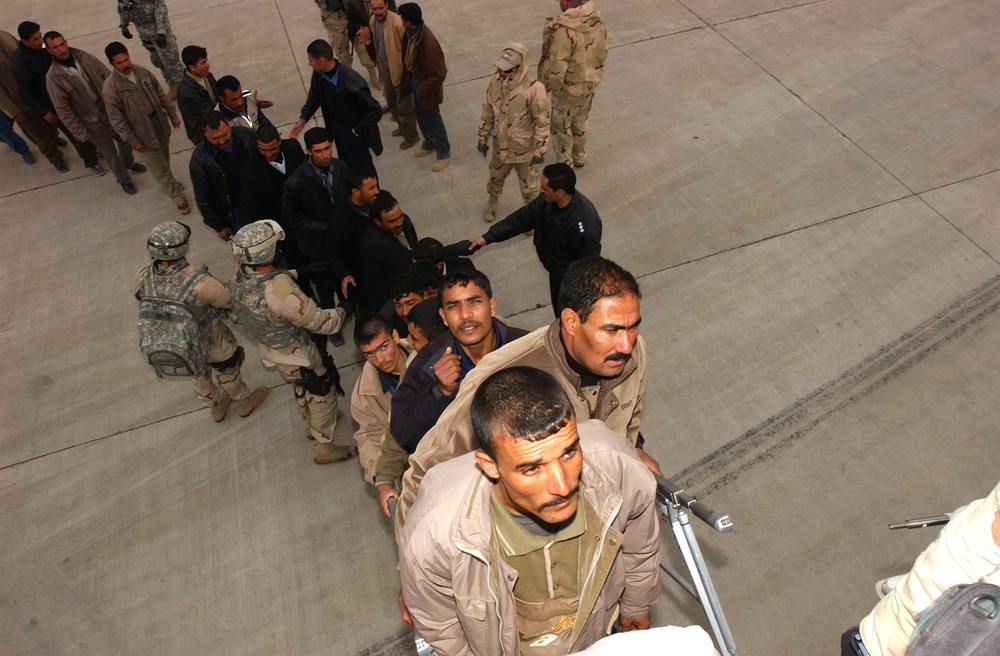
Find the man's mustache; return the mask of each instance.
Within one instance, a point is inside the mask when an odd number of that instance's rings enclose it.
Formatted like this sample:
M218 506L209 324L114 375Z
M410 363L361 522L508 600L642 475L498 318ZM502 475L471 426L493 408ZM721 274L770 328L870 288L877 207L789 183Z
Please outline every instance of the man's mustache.
M627 354L618 352L613 352L604 359L607 361L627 361L631 358L631 354Z
M544 509L550 507L554 507L562 504L576 496L579 491L579 486L576 486L567 496L562 496L554 497L549 501L543 504L540 509Z

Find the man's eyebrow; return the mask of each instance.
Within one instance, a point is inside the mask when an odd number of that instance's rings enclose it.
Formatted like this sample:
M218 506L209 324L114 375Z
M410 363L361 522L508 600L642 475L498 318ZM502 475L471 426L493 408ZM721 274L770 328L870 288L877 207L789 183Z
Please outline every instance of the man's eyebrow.
M623 330L635 328L639 327L641 323L642 319L641 318L629 326L621 325L623 324L608 323L603 325L602 328L606 330Z
M578 448L580 444L580 440L578 436L575 441L571 444L564 450L563 455L564 455Z
M514 468L521 471L537 467L542 464L542 459L537 459L535 460L519 464Z

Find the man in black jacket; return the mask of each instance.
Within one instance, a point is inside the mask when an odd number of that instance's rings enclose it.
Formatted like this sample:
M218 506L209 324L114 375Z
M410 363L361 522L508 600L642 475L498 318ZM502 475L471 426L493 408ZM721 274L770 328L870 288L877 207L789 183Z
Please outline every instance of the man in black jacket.
M305 153L296 139L281 139L279 132L271 123L259 126L256 132L256 151L251 153L249 159L241 174L242 201L241 212L242 220L247 223L268 219L277 220L286 233L286 239L279 242L278 249L284 257L287 268L292 269L307 264L307 260L301 252L293 229L284 223L282 206L284 185L293 172L305 161Z
M192 152L189 168L197 205L206 224L214 230L223 241L229 241L239 228L248 223L241 215L242 195L241 173L256 145L256 139L253 132L245 128L232 128L220 112L212 110L203 117L201 130L205 139Z
M29 21L25 21L19 24L17 31L20 40L11 58L11 64L18 88L21 101L40 116L48 124L61 130L70 141L88 169L95 175L100 176L107 173L98 162L96 146L89 142L80 142L71 134L58 118L46 87L46 75L52 63L52 57L44 47L43 37L39 24ZM69 170L64 160L60 159L52 163L60 173ZM65 141L55 137L56 142L65 145Z
M292 138L296 138L317 109L321 109L326 128L336 145L338 157L353 169L375 169L371 154L380 155L383 150L378 124L382 114L381 104L373 98L367 84L360 75L351 69L338 63L328 42L320 39L312 42L307 48L308 62L313 71L308 97L300 112L300 118L289 132Z
M370 214L371 220L361 240L361 254L364 266L366 285L370 310L388 316L388 308L383 307L391 300L389 290L392 280L395 276L408 270L413 263L413 247L417 242L416 231L410 218L402 212L398 202L387 190L381 190L372 205Z
M189 139L196 145L200 143L204 134L198 125L199 120L216 105L217 87L215 77L209 72L211 67L207 57L207 50L203 47L195 45L188 45L181 51L181 58L186 70L178 87L176 100L181 113Z
M569 164L557 163L545 167L542 172L540 195L523 207L492 226L487 233L470 240L470 252L489 244L502 241L534 230L533 242L540 261L549 274L550 293L554 314L559 318L558 296L561 283L566 271L573 262L587 257L601 255L602 222L595 207L584 195L575 190L576 176Z

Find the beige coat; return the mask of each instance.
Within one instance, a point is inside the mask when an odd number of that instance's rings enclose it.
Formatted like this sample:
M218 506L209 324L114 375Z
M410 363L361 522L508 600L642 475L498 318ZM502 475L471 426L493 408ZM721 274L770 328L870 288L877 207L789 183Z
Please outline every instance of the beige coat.
M543 29L542 50L537 72L539 80L554 94L574 96L585 96L592 93L601 82L608 51L606 27L593 2L586 2L578 7L569 8L559 16L548 18Z
M403 487L397 513L397 534L414 502L423 476L435 465L476 449L475 440L468 412L472 398L480 383L499 369L517 365L537 367L553 375L567 392L577 417L599 419L632 446L637 442L646 376L647 359L645 342L640 334L632 353L632 358L618 377L602 381L600 393L593 414L580 390L580 377L568 367L561 339L558 319L551 324L522 337L487 355L465 378L455 399L449 404L436 423L420 441L409 461L410 466L403 478Z
M402 73L403 69L401 45L402 37L405 31L400 17L395 11L387 10L386 19L384 25L384 30L386 53L386 58L392 85L396 88L402 84ZM370 17L370 28L374 39L376 19L374 15Z
M73 136L80 141L97 143L112 138L115 134L105 110L92 97L80 75L75 75L65 66L53 61L46 76L46 87L56 113L62 122ZM100 101L104 83L110 74L110 69L95 57L75 48L70 48L70 53L74 58L80 73L88 76L94 85L94 89Z
M158 142L151 118L145 112L143 102L138 96L139 90L117 72L108 76L105 81L102 94L105 102L105 108L111 124L115 131L122 140L133 146L140 144L147 147L159 148L167 146ZM157 79L146 69L133 63L133 69L140 85L147 93L155 108L156 118L159 122L164 135L169 139L172 121L178 120L176 108L168 99Z
M400 537L400 570L404 598L420 635L430 643L436 655L516 656L516 613L512 589L518 577L533 574L512 569L491 550L492 523L490 505L491 483L470 454L437 466L428 473L420 496ZM585 496L601 521L600 544L581 578L579 616L570 639L574 650L584 649L608 634L619 613L632 618L644 616L659 599L659 527L655 480L620 436L598 421L587 421L577 425L584 459L581 477ZM500 589L494 593L490 581L494 574Z
M506 46L522 55L522 63L512 78L505 80L496 72L490 80L484 99L478 133L479 143L485 143L489 137L493 138L494 151L502 164L528 162L534 157L544 157L549 135L550 115L546 89L529 72L531 61L529 49L520 43L512 43Z
M365 362L360 375L352 391L351 398L351 415L359 427L354 436L358 444L360 458L367 482L375 483L376 470L383 452L382 443L386 440L396 442L389 434L389 417L392 395L383 391L377 368L369 362ZM405 365L400 375L401 379L405 370Z
M6 31L0 30L0 110L10 118L27 109L20 99L17 83L13 73L11 58L17 47L18 39Z

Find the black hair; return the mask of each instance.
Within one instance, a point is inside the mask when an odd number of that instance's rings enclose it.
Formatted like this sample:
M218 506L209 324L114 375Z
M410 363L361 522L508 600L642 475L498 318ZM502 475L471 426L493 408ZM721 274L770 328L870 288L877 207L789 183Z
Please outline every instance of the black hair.
M49 40L57 38L64 38L62 34L57 31L48 31L43 36L43 41L47 43Z
M110 63L116 56L123 54L128 54L128 51L126 47L122 42L114 41L107 44L105 48L105 55Z
M412 293L422 296L425 288L421 280L409 270L393 277L390 283L389 291L390 297L394 302Z
M417 260L410 266L410 271L425 285L425 289L433 290L436 295L438 285L442 276L441 271L432 263L426 260Z
M566 426L573 416L573 407L565 391L558 381L548 372L528 366L515 366L494 372L480 384L476 390L469 409L469 413L475 436L479 446L490 458L496 460L497 439L524 439L533 442L548 438Z
M387 212L399 203L388 190L381 189L371 205L369 215L374 220L381 221L383 213Z
M35 34L40 31L40 25L31 21L23 21L18 25L17 30L20 39L25 40L29 39Z
M417 328L429 342L447 331L447 327L440 316L438 299L431 298L422 301L411 308L405 320L411 328Z
M312 147L318 144L326 142L331 140L329 133L325 128L316 126L306 131L303 138L307 150L311 150Z
M354 338L355 344L359 347L369 343L375 339L383 332L391 338L393 332L393 328L389 321L379 314L374 313L357 322L354 332Z
M458 270L449 272L442 277L438 285L438 296L443 298L443 292L455 286L466 286L470 284L475 284L481 287L485 292L488 299L493 299L492 290L489 280L485 274L477 270Z
M444 260L444 245L438 240L431 237L426 237L421 239L414 245L413 250L414 259L418 261L426 261L436 265Z
M419 26L423 24L422 15L422 11L419 5L411 2L403 4L398 7L397 12L401 18L406 20L416 26Z
M208 129L217 130L222 124L228 124L228 121L222 113L214 109L205 113L199 120L199 124L201 131Z
M372 178L378 179L376 173L373 169L365 167L360 169L351 169L348 171L345 179L348 190L355 189L361 189L365 180Z
M197 64L202 59L207 57L207 49L203 47L195 45L188 45L182 49L181 54L182 61L186 69Z
M216 80L216 87L217 97L221 99L224 97L224 91L228 91L235 92L241 88L241 85L238 79L231 75L226 75Z
M277 128L272 124L269 123L260 125L256 131L256 140L261 143L271 143L275 141L280 141L280 134Z
M307 46L307 54L311 56L315 59L323 59L335 61L333 49L328 41L321 39L316 39Z
M641 293L637 282L633 275L614 262L602 257L596 256L582 259L570 265L562 281L558 297L559 309L571 308L580 318L581 322L586 322L598 300L608 297L620 297L631 294L641 299Z
M575 193L576 175L571 167L565 163L554 163L544 167L542 174L548 181L548 187L554 191L562 190L571 195Z

